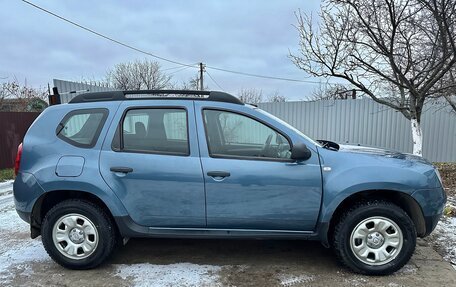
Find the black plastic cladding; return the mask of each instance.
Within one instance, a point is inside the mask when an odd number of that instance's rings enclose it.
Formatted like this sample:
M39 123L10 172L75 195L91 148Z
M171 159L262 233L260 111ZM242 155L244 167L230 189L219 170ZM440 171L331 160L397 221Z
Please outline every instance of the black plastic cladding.
M196 100L211 101L224 102L243 105L244 103L234 96L227 93L216 91L202 91L180 90L138 90L134 91L116 91L98 92L86 93L79 95L72 99L69 103L82 103L89 102L110 101L133 100L141 100L145 99L149 100L160 99L183 100ZM125 96L130 95L136 95L134 94L143 95L151 94L150 98L146 96L142 97L134 97L130 98ZM190 95L188 96L164 96L167 95Z

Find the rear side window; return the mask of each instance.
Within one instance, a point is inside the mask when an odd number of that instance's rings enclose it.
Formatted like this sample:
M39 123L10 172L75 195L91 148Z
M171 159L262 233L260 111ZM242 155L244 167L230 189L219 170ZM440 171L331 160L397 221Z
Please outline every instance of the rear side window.
M121 124L121 132L117 131L112 146L114 150L119 151L146 153L153 153L177 155L189 155L188 129L187 126L187 113L185 109L179 108L143 108L139 109L132 109L127 111Z
M90 148L95 145L102 128L105 122L108 112L106 109L85 109L83 110L78 110L68 113L59 124L56 130L56 135L61 139L75 146L85 148Z

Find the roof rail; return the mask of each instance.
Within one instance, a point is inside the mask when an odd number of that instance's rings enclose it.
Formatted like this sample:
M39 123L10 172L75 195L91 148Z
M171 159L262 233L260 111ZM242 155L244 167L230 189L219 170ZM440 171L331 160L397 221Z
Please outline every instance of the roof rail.
M112 101L132 100L145 99L149 100L160 99L196 100L224 102L243 105L244 103L236 97L228 93L216 91L204 91L182 90L137 90L133 91L116 91L94 92L81 94L73 98L69 103L84 103L89 102Z

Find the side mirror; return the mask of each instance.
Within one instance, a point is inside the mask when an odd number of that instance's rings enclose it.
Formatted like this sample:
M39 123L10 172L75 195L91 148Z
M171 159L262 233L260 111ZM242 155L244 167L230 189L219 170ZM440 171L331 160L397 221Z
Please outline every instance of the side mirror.
M291 159L298 160L306 160L310 158L311 157L311 153L309 149L307 148L305 144L301 143L296 143L298 144L293 145L291 152Z

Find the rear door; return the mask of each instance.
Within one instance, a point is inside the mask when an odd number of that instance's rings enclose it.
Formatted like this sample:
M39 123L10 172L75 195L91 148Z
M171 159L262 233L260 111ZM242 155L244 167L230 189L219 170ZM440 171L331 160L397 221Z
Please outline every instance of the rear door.
M100 171L106 182L122 201L130 216L137 224L153 227L206 227L204 185L197 142L195 118L192 101L172 101L148 100L146 101L126 101L122 103L104 143L100 160Z

